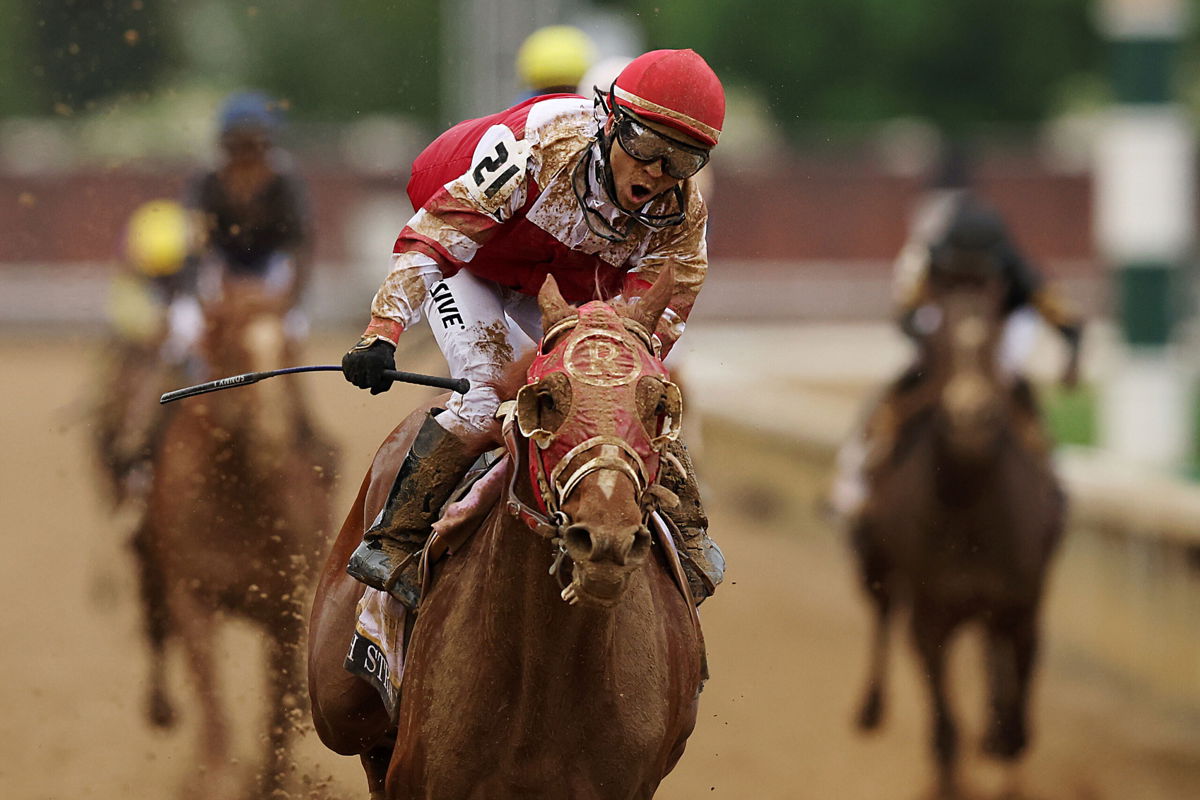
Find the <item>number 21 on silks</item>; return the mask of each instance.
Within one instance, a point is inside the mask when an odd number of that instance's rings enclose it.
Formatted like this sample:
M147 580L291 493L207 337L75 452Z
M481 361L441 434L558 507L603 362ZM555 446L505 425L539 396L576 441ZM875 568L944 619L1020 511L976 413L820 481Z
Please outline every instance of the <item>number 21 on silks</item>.
M475 150L471 168L466 182L482 207L493 213L505 204L515 187L521 184L528 157L528 143L517 140L508 126L496 125L489 129L481 139Z

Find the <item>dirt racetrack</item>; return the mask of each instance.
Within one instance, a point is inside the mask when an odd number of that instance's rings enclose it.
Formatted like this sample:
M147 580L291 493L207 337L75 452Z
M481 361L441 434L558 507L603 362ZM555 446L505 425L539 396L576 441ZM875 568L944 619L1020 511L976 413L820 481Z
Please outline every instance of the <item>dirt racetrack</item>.
M824 477L787 446L707 424L699 467L708 485L714 531L731 564L727 583L702 610L713 676L702 697L701 716L685 757L657 796L673 800L715 797L755 799L910 800L924 796L929 787L925 705L906 642L894 650L891 703L883 733L863 739L850 726L865 673L868 620L840 542L813 514L815 494ZM94 371L94 343L0 340L0 358L6 385L0 441L4 519L0 625L0 797L7 800L175 798L190 774L196 714L187 712L176 731L157 733L144 723L142 687L147 669L140 632L134 575L120 522L108 516L89 461L83 398ZM1150 706L1137 689L1049 642L1034 697L1034 747L1020 773L1021 797L1043 800L1177 800L1200 797L1200 721L1165 705ZM425 390L408 388L372 399L333 376L309 378L321 420L343 449L338 508L345 508L378 440ZM248 757L257 743L257 650L249 632L234 627L225 638L225 691L236 711L238 744ZM329 754L308 730L296 751L296 796L361 798L366 795L357 760ZM955 694L966 737L966 779L977 797L996 797L1001 778L975 756L982 703L972 648L956 649ZM441 371L438 355L417 340L400 364L410 370ZM349 337L333 337L314 351L313 364L334 362ZM179 701L190 698L177 654L171 661L171 684Z

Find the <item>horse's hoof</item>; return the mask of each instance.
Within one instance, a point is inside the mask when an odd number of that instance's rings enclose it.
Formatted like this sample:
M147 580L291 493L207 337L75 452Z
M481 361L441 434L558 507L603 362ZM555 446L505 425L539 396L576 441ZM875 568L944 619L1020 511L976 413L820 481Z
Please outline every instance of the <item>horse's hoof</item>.
M149 720L154 727L162 729L168 729L173 727L177 719L173 706L166 698L160 695L154 695L150 701L148 711Z
M857 725L860 730L869 731L878 728L882 720L883 708L881 693L874 691L869 694L860 711L857 720Z
M1012 761L1018 758L1025 750L1027 743L1027 737L1024 730L1017 726L1007 725L993 725L982 743L982 750L985 754L1001 760Z

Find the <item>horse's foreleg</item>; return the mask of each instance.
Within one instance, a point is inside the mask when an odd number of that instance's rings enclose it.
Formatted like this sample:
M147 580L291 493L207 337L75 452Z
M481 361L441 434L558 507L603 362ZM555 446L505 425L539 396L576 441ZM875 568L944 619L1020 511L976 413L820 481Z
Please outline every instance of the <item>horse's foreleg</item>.
M360 759L367 778L370 800L383 800L386 796L386 778L394 748L394 741L390 739L385 742L361 754Z
M1015 760L1025 749L1028 741L1027 712L1032 671L1035 662L1037 645L1036 612L1024 611L995 621L987 629L988 645L987 661L991 712L988 732L983 745L985 752L1005 760Z
M143 625L149 647L150 659L147 698L147 713L150 721L155 727L167 728L174 724L176 716L168 695L165 678L166 663L165 652L170 629L170 617L162 571L153 555L151 542L152 532L147 516L142 521L135 533L131 543L137 567L139 590L143 614Z
M864 730L876 729L882 720L884 707L884 687L887 663L892 599L886 579L886 570L880 565L864 560L863 571L864 584L875 610L875 621L872 641L867 689L857 720L859 727Z
M268 727L265 742L265 757L261 760L262 770L259 781L263 797L273 797L275 791L285 785L287 774L295 769L294 763L290 762L290 742L302 712L299 706L301 687L298 653L299 633L290 626L286 629L274 631L268 642Z
M912 613L912 630L914 642L927 676L933 715L933 743L938 769L939 790L942 797L955 797L957 793L955 774L958 744L958 734L945 688L945 650L949 637L955 626L955 621L942 610L916 604Z
M211 611L185 590L181 589L172 593L171 606L174 621L186 653L186 659L196 691L201 719L199 782L188 789L187 796L199 798L237 796L241 788L230 758L229 731L220 695L216 661L214 657L216 622Z

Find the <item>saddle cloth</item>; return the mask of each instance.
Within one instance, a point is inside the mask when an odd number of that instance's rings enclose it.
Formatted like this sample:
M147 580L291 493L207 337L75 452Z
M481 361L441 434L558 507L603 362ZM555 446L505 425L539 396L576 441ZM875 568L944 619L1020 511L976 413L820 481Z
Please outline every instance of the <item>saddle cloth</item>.
M392 719L396 719L405 660L405 629L412 621L406 607L388 593L369 587L365 587L357 606L355 628L343 668L367 681L378 692ZM480 481L503 457L503 448L482 455L468 472L447 502L447 508L464 499ZM434 535L422 558L435 560L446 552L455 550L474 531L475 525L458 524L455 532L447 536ZM428 563L423 563L421 573L428 575ZM376 525L383 514L382 508L375 520ZM477 497L473 505L479 505L481 500Z
M357 622L344 665L347 670L367 681L380 695L392 719L396 719L404 666L404 638L408 615L406 607L389 594L370 587L364 587L364 593L357 606Z

